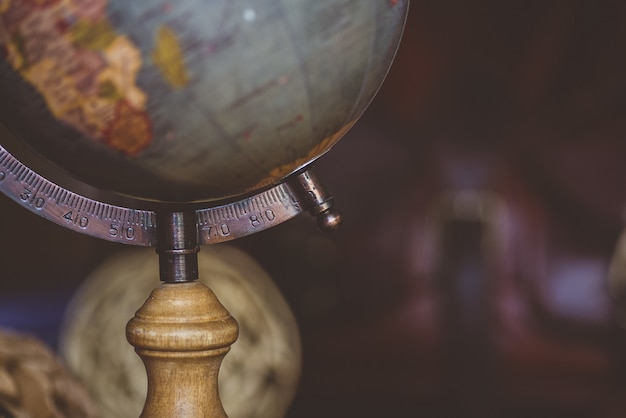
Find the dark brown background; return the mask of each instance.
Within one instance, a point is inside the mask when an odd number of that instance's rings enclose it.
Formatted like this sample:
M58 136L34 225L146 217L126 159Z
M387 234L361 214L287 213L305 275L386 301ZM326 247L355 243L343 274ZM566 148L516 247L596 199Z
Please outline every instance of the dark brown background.
M303 378L289 417L532 417L603 418L626 416L623 332L613 319L622 306L607 294L607 267L621 230L626 191L626 47L626 3L618 1L557 1L433 0L412 2L405 38L392 71L377 100L354 130L316 165L346 215L343 230L326 236L315 230L313 221L305 216L267 232L238 242L270 271L291 305L301 326L305 360ZM37 218L0 196L0 272L0 323L35 333L55 345L60 319L67 299L92 267L119 247L78 235ZM449 215L442 197L470 190L495 195L499 211L482 222ZM480 244L496 236L497 245Z

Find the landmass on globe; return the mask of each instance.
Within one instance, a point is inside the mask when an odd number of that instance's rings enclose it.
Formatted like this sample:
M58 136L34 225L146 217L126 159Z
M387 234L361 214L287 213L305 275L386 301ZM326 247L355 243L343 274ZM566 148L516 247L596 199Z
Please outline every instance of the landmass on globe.
M107 0L0 0L0 46L14 70L40 93L53 117L74 128L90 139L104 143L128 155L136 155L150 144L153 136L150 118L146 110L147 94L135 83L143 62L141 52L126 35L118 33L109 22L106 12ZM152 59L171 88L183 88L189 83L189 75L185 66L183 54L176 33L165 25L157 31Z

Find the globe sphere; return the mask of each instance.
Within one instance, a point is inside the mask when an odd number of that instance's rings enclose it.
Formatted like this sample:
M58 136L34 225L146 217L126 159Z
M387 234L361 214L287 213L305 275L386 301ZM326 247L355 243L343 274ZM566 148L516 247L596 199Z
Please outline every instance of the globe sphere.
M241 195L276 183L326 152L356 121L372 99L387 72L398 45L408 6L408 0L134 0L0 0L0 123L27 146L69 174L93 186L142 199L172 202L213 201Z

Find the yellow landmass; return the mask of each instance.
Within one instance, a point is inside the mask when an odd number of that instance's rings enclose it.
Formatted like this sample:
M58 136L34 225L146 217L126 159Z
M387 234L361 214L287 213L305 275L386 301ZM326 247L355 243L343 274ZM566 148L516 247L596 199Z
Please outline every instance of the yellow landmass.
M34 64L22 71L22 76L42 93L50 111L56 117L63 120L66 113L80 105L81 97L80 93L76 90L72 79L64 74L61 69L53 59L45 59Z
M93 96L84 99L81 105L86 123L99 133L95 136L100 140L102 136L102 133L106 130L113 120L115 116L115 111L114 102L109 100Z
M190 78L185 65L183 52L177 35L173 30L166 26L160 26L157 32L155 48L152 53L152 59L161 72L163 77L167 81L169 85L175 88L183 88L189 83Z
M124 97L111 80L105 80L99 85L98 96L109 101L114 102Z
M18 70L24 67L26 63L23 54L21 54L19 50L14 43L9 42L5 44L7 51L8 56L7 57L8 61L14 69Z
M132 106L137 109L144 109L147 98L145 94L136 84L137 74L142 65L142 57L140 52L126 36L118 36L103 52L108 67L99 74L98 79L101 88L107 88L107 85L114 87L117 92L116 98L123 98Z
M7 11L11 3L11 0L0 0L0 13Z
M107 20L104 20L95 22L83 20L84 21L79 21L71 27L70 35L73 43L81 47L95 51L99 51L106 48L117 39L118 35Z
M4 44L8 52L8 61L18 71L28 65L28 61L24 49L24 41L19 31L15 31L12 35L9 35L0 21L0 44Z

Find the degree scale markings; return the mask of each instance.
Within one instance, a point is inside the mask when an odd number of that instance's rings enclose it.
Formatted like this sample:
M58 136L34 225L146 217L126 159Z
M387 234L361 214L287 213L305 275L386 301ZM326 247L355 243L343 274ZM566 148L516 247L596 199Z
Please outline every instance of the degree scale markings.
M151 246L155 244L155 216L153 212L118 207L99 202L74 193L47 180L30 169L20 162L0 145L0 190L10 198L32 212L61 226L92 236L108 240L127 244L143 246Z
M218 207L200 210L197 212L200 244L211 244L230 240L255 233L269 228L285 221L301 213L303 210L293 191L285 182L264 192L235 203Z
M19 204L36 214L59 225L90 236L120 243L139 246L156 246L156 216L153 211L132 209L113 205L93 200L70 191L49 181L25 166L0 145L0 191ZM288 183L282 183L270 189L237 202L215 207L196 210L200 245L217 243L231 240L264 230L283 222L303 212L302 206Z

